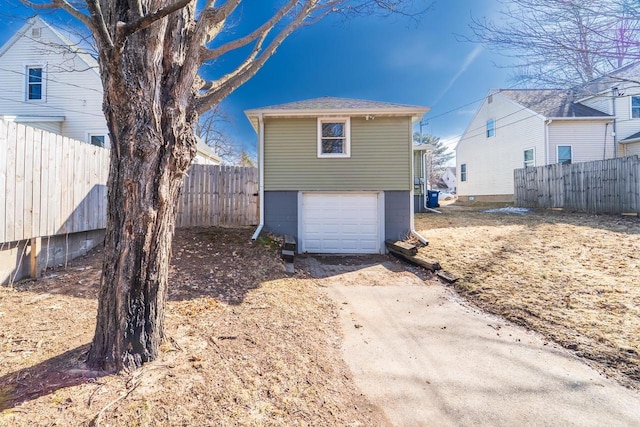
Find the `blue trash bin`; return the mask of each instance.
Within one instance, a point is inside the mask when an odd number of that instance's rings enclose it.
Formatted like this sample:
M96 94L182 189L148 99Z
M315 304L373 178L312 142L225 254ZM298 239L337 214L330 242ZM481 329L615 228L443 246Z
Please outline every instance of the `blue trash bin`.
M428 192L427 207L432 208L440 207L439 206L438 199L439 195L439 191L432 190L428 190Z

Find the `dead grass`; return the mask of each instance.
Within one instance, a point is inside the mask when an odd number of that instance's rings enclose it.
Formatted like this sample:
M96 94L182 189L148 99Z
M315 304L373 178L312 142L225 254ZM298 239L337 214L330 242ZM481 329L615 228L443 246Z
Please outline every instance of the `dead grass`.
M538 331L581 356L596 363L599 368L628 386L640 389L640 221L637 217L601 216L553 211L538 211L525 214L487 213L476 207L453 205L442 209L443 215L423 214L416 217L416 228L430 240L429 246L423 250L432 258L439 260L443 268L461 277L456 287L467 298L482 308Z
M384 416L365 400L353 384L350 373L342 360L339 347L341 339L335 306L318 290L313 281L301 276L288 277L269 240L258 245L250 242L251 230L193 229L179 231L174 243L174 254L166 322L167 339L160 358L133 373L107 376L84 370L82 364L92 337L97 305L96 299L100 265L99 250L71 263L68 269L50 272L41 280L21 283L12 288L0 289L0 426L60 425L124 425L129 426L206 425L384 425Z

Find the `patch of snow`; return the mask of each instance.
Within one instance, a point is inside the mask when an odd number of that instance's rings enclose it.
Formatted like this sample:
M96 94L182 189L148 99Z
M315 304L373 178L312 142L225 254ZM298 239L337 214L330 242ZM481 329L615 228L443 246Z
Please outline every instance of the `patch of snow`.
M527 208L511 207L504 207L506 208L501 208L485 210L482 212L489 213L497 213L518 214L523 215L531 211Z

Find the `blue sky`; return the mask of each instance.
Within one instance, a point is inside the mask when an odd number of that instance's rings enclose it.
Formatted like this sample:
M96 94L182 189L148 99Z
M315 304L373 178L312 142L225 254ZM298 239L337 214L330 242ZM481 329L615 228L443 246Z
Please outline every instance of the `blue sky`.
M508 71L496 67L493 62L504 63L503 59L475 44L457 41L455 34L468 34L471 16L478 18L494 15L498 7L497 0L436 0L431 10L415 22L403 17L357 17L346 22L330 17L314 25L302 28L288 38L257 75L227 98L222 105L229 119L223 130L255 157L257 137L243 113L247 109L323 96L349 97L432 107L424 117L426 124L422 130L452 143L460 136L471 119L479 102L491 88L510 86ZM32 12L23 7L15 0L8 0L1 17L4 21L0 34L0 44L5 42ZM255 24L260 16L247 6L237 14L235 31L242 33ZM230 57L218 63L215 67L227 68L233 64L234 58ZM273 3L261 0L263 15Z

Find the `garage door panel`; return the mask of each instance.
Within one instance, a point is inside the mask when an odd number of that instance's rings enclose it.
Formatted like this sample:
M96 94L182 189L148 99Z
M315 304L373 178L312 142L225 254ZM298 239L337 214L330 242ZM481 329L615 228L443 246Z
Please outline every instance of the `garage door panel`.
M301 246L302 251L317 253L378 253L380 249L381 222L378 205L378 193L345 194L325 193L304 193L302 197L301 222L302 227Z

